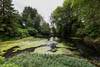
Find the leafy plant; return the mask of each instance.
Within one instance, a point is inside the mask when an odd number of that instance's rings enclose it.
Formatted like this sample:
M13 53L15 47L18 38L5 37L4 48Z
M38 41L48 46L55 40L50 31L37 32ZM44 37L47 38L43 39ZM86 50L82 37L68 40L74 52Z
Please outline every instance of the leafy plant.
M5 62L5 58L1 56L0 57L0 64L4 63Z
M20 55L9 60L8 62L17 64L23 67L95 67L95 66L86 60L82 59L80 59L72 57L61 55L57 55L51 54L53 55L45 54L33 54L35 53L29 54L23 54L25 53L21 54Z
M14 63L7 63L9 64L4 64L0 66L1 67L21 67L19 66Z
M28 36L29 36L29 34L27 30L28 29L23 29L19 28L17 34L19 37L24 38Z
M39 32L34 28L28 27L27 30L29 34L33 36L34 35Z

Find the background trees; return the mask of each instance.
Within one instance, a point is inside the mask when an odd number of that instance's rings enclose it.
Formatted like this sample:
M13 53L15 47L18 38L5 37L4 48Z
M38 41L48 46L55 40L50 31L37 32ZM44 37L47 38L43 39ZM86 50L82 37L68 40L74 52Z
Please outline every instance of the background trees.
M44 35L44 37L49 37L51 32L51 29L48 23L44 21L41 25L40 30L42 35Z
M34 25L34 19L38 13L37 14L37 10L32 8L33 7L25 7L22 14L23 22L23 23L25 26L26 27L33 27Z
M100 6L99 8L100 4L100 1L98 0L91 0L93 1L89 0L88 1L86 0L79 0L81 1L77 0L65 0L65 1L62 7L58 7L53 13L52 18L53 18L53 22L56 24L57 28L56 32L57 32L60 37L69 38L67 37L77 36L82 37L87 36L96 38L94 37L100 37L100 22L99 24L100 18L99 20L100 12Z
M87 36L93 37L97 37L100 36L99 33L100 35L100 22L99 24L100 19L99 21L100 11L99 7L100 5L100 1L98 0L91 0L93 1L89 0L88 1L86 0L82 0L78 2L77 0L73 2L71 0L73 11L74 9L74 14L80 14L78 16L78 20L82 22L83 20L84 27L82 28L85 28L81 31L85 31L82 33Z
M12 0L0 0L0 40L6 40L17 39L29 36L33 36L38 33L41 34L42 34L40 29L41 27L41 23L44 27L45 26L44 23L42 24L43 17L38 13L36 9L28 6L24 8L23 12L21 13L23 14L18 14L20 13L16 10L15 10L13 6L15 5L12 4ZM47 23L47 27L49 27L48 25ZM43 29L44 31L44 28Z
M88 1L86 0L79 0L81 1L75 0L65 0L64 4L63 5L63 6L57 8L53 13L51 17L52 23L53 24L54 24L55 29L53 28L54 32L56 29L57 36L58 36L62 38L67 38L65 39L75 36L83 37L86 36L97 38L95 37L100 37L100 22L99 24L100 18L99 20L100 12L100 1L98 0L91 0L93 1L89 0ZM49 24L43 22L46 22L44 21L43 21L43 17L38 13L36 9L28 6L24 8L23 12L21 13L23 14L19 14L18 11L14 10L12 2L12 0L1 0L0 3L0 35L1 35L0 37L7 37L5 36L10 37L8 36L13 37L21 37L25 33L25 36L27 33L27 36L34 35L37 33L42 34L44 30L46 31L50 31L50 27ZM46 27L47 29L43 28ZM41 30L42 28L43 30Z
M55 24L56 28L56 34L60 39L62 41L71 42L73 45L74 46L78 48L80 52L80 54L83 50L83 54L81 55L87 56L94 55L92 54L97 53L97 55L100 54L100 49L99 51L100 46L97 45L100 44L100 39L99 41L100 35L100 18L99 20L100 14L100 1L98 0L65 0L63 6L59 7L56 8L52 15L51 14L53 24Z

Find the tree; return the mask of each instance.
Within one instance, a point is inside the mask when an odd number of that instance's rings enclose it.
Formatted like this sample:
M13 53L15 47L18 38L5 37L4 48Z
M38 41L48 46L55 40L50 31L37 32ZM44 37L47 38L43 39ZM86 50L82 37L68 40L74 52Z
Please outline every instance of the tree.
M70 9L70 4L69 4L65 7L66 6L62 7L59 7L54 11L52 16L53 20L52 20L56 25L57 30L56 28L58 35L59 36L62 38L68 38L72 36L72 31L73 33L72 29L72 25L76 22L74 21L77 21L75 16L74 18L72 13L73 11L71 7Z
M37 14L37 10L32 8L33 7L25 7L22 14L23 21L25 25L25 27L34 27L35 21L34 23L34 19L38 13Z
M40 27L41 33L41 34L48 37L50 34L50 27L48 23L44 21L44 23L43 21Z
M13 7L12 0L1 0L0 3L1 4L0 7L0 31L1 35L13 36L14 34L17 30L17 27L16 29L17 25L16 20L17 22L16 17L16 12ZM1 32L2 32L2 33L1 34Z
M81 37L87 36L96 37L100 36L99 33L100 35L100 25L99 21L100 21L99 17L100 15L100 11L99 7L100 5L100 1L98 0L91 0L93 1L89 0L88 1L86 0L79 0L81 1L77 0L65 0L64 4L62 5L64 6L59 7L54 11L52 16L53 20L52 20L56 25L56 30L59 36L63 38L68 38L74 36L80 36L78 37L83 36Z
M40 25L43 19L41 15L36 11L38 10L31 8L33 7L25 7L23 13L22 12L23 21L25 25L25 29L26 28L30 27L36 29L40 34Z
M84 29L80 31L85 31L82 33L86 36L96 37L100 36L99 33L100 35L100 22L99 24L100 18L99 20L100 14L100 10L99 5L100 7L100 1L98 0L79 0L81 1L75 0L70 0L71 6L69 7L73 8L74 12L73 11L74 16L75 14L78 15L78 20L82 22L83 21L84 26L83 27Z
M39 33L40 31L40 25L43 19L41 15L39 14L38 13L34 19L34 28L38 30Z

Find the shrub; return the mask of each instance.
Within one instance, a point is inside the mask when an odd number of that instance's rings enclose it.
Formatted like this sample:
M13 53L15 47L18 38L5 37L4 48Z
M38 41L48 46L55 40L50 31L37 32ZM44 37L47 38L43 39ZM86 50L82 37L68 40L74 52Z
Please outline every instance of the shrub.
M14 63L7 63L9 64L4 64L0 66L1 67L21 67L19 66Z
M36 34L37 34L38 31L36 29L29 27L28 26L27 30L30 35L33 36Z
M28 29L23 29L19 28L17 34L16 35L21 38L25 38L25 37L29 36L29 34L27 30Z
M5 62L5 58L0 56L0 64L1 64Z

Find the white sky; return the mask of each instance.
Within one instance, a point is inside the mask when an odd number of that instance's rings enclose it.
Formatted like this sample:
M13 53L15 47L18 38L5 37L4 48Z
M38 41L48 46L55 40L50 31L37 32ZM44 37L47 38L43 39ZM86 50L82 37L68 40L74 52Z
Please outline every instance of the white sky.
M39 13L40 14L41 14L46 21L49 22L49 18L51 14L57 7L58 6L62 6L62 5L64 1L65 0L13 0L14 5L15 9L16 9L21 13L23 10L25 6L30 6L37 9Z

